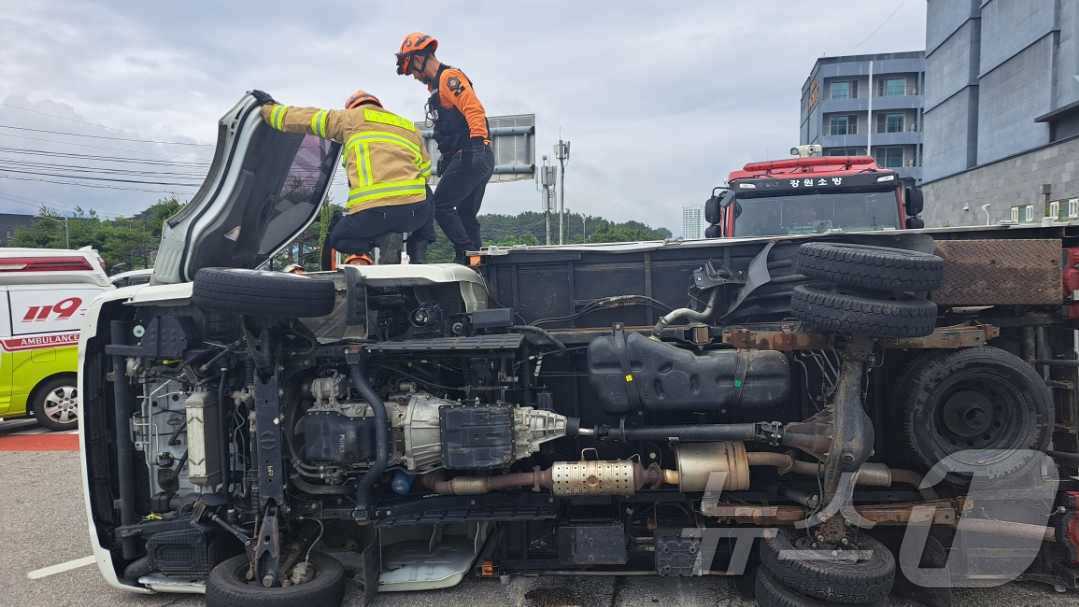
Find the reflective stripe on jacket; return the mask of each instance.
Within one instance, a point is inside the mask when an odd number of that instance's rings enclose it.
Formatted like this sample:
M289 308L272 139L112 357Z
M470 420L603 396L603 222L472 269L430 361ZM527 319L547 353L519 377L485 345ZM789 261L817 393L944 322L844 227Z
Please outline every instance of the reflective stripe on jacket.
M325 110L268 104L261 108L262 118L274 129L285 132L310 134L342 143L344 147L344 163L350 187L349 196L345 204L347 214L372 208L421 202L426 199L426 182L430 172L430 161L420 135L411 121L386 111L373 104L366 104L350 110Z

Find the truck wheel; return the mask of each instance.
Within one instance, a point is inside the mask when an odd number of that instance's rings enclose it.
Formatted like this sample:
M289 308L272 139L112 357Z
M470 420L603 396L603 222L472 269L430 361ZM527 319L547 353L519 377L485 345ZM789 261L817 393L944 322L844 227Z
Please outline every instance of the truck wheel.
M874 299L852 294L825 291L813 287L800 285L794 288L791 301L792 314L807 325L820 331L874 337L917 337L927 335L935 330L937 306L932 302L920 299L889 300Z
M764 541L761 545L762 566L758 574L758 589L763 575L770 576L771 581L802 594L826 602L778 603L772 604L871 604L885 600L892 588L896 567L893 555L884 545L870 536L862 535L848 548L833 555L833 549L813 549L803 533L780 527L775 537ZM871 553L867 559L855 561L844 558L845 552L858 551Z
M47 381L36 389L31 405L34 416L41 425L51 430L58 431L75 429L78 425L78 397L76 381L75 377L58 377Z
M901 443L916 464L926 470L943 463L947 472L946 481L962 484L972 475L994 480L1023 469L1036 458L1036 453L1048 448L1054 424L1054 405L1050 389L1038 373L1022 359L999 348L984 346L955 351L914 366L905 376L900 403L903 426Z
M254 316L304 318L325 316L333 310L335 299L335 287L332 281L284 273L230 268L205 268L198 271L194 279L192 299L194 304L201 308Z
M206 607L338 607L341 603L344 591L344 570L340 562L330 556L312 553L310 564L314 569L314 578L304 583L285 587L266 588L256 582L247 582L248 559L245 553L218 563L211 572L206 583Z
M840 286L859 288L891 292L918 291L929 291L940 287L943 279L943 259L937 256L913 250L863 245L815 242L803 244L799 249L796 259L796 269L799 273Z
M754 587L756 604L762 607L826 607L829 603L801 595L785 587L773 577L771 573L762 567L756 574Z

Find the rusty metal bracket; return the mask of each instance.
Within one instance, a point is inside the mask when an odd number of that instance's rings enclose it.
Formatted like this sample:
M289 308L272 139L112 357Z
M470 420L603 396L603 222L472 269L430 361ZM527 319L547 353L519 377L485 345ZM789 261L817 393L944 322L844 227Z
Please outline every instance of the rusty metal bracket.
M831 336L802 330L800 322L784 322L759 325L737 325L723 328L722 341L726 344L739 349L753 349L787 351L816 350L832 348L833 340Z
M891 349L957 349L983 346L1000 335L999 327L989 324L970 323L946 327L939 327L931 334L927 336L914 338L887 338L880 341L882 348Z
M856 512L868 521L878 525L888 526L929 525L955 527L964 508L960 500L943 499L920 502L913 502L893 504L876 504L860 505L855 508ZM706 499L702 504L701 514L739 524L770 525L791 525L805 519L809 512L805 507L792 505L756 505L721 503L708 503ZM843 517L837 514L830 519L839 523L843 522Z
M833 336L804 330L800 322L782 322L757 325L733 325L722 329L721 338L724 344L740 349L778 350L786 352L829 349L834 347ZM958 325L938 328L928 336L913 338L882 338L878 342L883 349L956 349L983 346L1000 335L1000 327L991 324L977 323L965 323Z

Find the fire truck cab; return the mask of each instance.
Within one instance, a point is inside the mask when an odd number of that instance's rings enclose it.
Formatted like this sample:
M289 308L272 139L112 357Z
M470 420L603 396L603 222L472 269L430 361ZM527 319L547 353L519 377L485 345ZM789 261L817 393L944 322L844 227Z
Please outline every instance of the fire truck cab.
M910 179L901 179L895 171L880 168L871 156L805 156L807 146L791 149L800 156L788 159L748 163L740 170L732 171L728 177L728 186L715 188L706 204L705 213L709 226L705 236L726 238L864 231L882 231L923 228L925 223L918 217L923 205L921 192Z

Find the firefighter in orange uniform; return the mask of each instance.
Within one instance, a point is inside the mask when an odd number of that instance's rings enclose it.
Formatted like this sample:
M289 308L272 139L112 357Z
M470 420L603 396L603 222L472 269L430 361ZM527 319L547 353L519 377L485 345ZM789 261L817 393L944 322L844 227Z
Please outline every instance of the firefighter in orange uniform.
M327 110L281 105L261 90L250 93L262 104L261 117L274 129L285 132L309 134L343 144L346 173L350 188L344 216L332 222L325 246L347 254L366 255L380 237L393 233L410 232L406 247L412 263L423 263L426 247L435 237L433 226L433 208L426 183L430 172L430 161L421 137L412 121L387 111L376 97L358 89L346 101L344 110Z
M490 133L485 109L477 97L471 81L460 69L441 63L434 55L439 43L432 37L418 32L407 35L396 56L398 75L410 75L427 86L430 93L427 110L441 157L436 172L441 177L434 193L435 217L455 248L455 262L466 263L466 251L480 249L482 242L477 217L488 181L493 173L494 156L490 146Z

